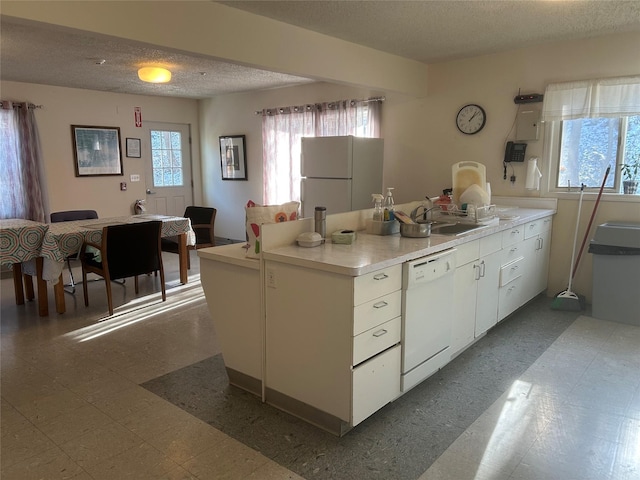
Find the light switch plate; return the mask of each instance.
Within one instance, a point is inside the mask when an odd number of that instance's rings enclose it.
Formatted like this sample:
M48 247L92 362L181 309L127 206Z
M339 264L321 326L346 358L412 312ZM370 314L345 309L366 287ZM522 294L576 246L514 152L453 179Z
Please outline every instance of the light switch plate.
M130 174L130 181L133 182L139 182L140 180L140 175L136 174L132 174L131 176Z

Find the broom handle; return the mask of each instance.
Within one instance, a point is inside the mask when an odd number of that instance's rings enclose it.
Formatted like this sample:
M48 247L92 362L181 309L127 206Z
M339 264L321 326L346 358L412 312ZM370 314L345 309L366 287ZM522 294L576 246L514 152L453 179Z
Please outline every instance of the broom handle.
M572 252L570 268L569 277L568 287L567 291L572 292L573 269L571 268L574 262L578 230L579 226L582 203L583 196L585 184L581 184L580 196L576 220L576 225L574 235Z
M587 239L599 204L603 191L606 181L610 171L610 166L608 166L606 171L592 212L581 246L575 263L573 266L573 270L572 275L575 276L577 271L583 250Z

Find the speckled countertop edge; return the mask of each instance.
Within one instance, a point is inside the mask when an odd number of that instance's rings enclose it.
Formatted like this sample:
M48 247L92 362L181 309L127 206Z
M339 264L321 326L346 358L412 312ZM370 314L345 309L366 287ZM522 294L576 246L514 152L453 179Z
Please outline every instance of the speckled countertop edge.
M406 238L397 234L385 236L371 235L358 230L356 241L351 245L327 243L317 247L305 248L293 244L263 252L264 259L351 276L357 276L445 250L499 232L542 218L555 214L555 210L519 208L513 213L518 215L518 218L499 221L498 225L489 225L458 236L451 236L434 234L426 238Z

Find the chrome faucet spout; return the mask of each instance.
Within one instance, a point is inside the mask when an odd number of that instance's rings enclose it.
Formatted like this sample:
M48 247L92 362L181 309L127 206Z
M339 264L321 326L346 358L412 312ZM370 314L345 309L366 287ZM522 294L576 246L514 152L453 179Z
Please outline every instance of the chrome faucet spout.
M419 211L422 216L422 220L426 221L427 219L428 221L428 213L435 209L439 207L438 206L434 206L428 207L424 205L419 205L414 209L412 210L410 214L410 218L414 221L418 221L417 220L419 213ZM420 210L423 209L422 213Z

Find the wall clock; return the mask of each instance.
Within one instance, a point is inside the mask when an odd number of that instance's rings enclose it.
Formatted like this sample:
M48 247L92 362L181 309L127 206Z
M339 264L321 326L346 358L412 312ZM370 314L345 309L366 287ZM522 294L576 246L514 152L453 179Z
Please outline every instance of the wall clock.
M468 104L460 109L456 117L456 125L460 132L469 135L475 134L482 130L486 122L486 114L483 108L475 104Z

